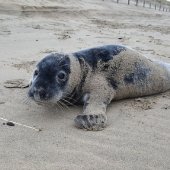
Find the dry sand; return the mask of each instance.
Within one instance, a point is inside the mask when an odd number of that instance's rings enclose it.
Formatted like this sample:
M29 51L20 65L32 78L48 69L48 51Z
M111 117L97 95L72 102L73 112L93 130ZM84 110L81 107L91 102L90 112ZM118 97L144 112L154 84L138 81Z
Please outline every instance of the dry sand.
M12 89L3 87L6 80L19 79L29 80L35 62L51 51L66 52L70 52L85 48L106 44L120 44L127 45L152 58L170 62L170 13L156 11L152 9L145 9L139 7L116 4L108 0L103 1L91 0L86 1L66 0L0 0L0 117L38 128L43 128L40 132L18 125L11 127L2 124L6 121L0 119L0 170L8 170L12 169L19 170L124 170L166 170L170 169L170 91L163 94L137 99L122 100L112 103L108 109L109 125L104 131L94 132L79 130L74 127L73 118L82 111L82 107L71 107L63 111L55 108L45 108L29 102L25 102L26 94L27 89Z

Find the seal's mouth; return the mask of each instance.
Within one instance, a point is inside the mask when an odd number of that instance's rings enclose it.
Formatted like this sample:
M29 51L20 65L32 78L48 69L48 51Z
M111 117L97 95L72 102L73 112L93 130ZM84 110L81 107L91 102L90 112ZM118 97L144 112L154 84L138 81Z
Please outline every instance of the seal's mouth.
M63 94L62 91L57 92L59 93L53 92L51 92L51 93L42 88L37 89L35 88L30 88L30 91L29 89L28 94L29 98L30 98L37 103L55 103L62 99Z

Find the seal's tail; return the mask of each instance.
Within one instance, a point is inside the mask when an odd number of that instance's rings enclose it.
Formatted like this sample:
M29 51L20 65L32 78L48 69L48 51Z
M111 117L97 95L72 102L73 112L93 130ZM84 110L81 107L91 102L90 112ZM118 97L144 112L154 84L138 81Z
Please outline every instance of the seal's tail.
M170 63L168 63L160 61L154 61L156 62L164 67L166 67L169 72L170 70Z
M169 82L168 83L167 87L168 85L168 89L170 89L170 63L168 63L160 61L156 61L158 64L159 65L164 68L166 69L166 74L165 72L167 79L165 78L167 80L169 80L165 82Z
M165 63L165 65L170 72L170 63Z
M170 64L168 63L164 63L164 65L166 68L168 72L168 78L170 84ZM169 86L169 88L170 88L170 87Z

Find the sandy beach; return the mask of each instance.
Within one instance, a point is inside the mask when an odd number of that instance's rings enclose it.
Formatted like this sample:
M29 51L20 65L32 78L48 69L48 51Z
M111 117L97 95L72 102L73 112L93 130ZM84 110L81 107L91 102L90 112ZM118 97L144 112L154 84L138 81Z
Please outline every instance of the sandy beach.
M105 130L96 132L80 130L75 127L73 120L82 110L82 106L72 106L63 110L59 108L50 108L37 105L26 98L28 88L10 88L9 84L5 85L5 81L12 81L15 79L23 79L25 84L27 84L32 75L33 69L37 61L51 52L73 52L81 49L108 44L121 44L126 45L136 50L152 59L156 59L170 63L170 12L162 12L149 9L121 4L117 4L109 0L102 1L98 0L82 0L78 1L74 0L7 0L6 1L0 0L0 119L0 170L9 170L13 169L18 170L170 170L170 90L162 94L147 97L117 101L111 103L107 111L109 125ZM14 126L7 126L5 119L19 123ZM42 129L38 132L36 129Z

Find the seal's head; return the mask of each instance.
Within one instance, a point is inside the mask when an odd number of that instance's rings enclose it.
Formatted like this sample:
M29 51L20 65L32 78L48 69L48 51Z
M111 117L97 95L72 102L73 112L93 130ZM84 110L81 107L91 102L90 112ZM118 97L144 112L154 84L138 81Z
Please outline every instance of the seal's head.
M70 72L70 60L68 56L63 54L54 53L47 56L40 61L37 65L32 78L29 89L28 96L37 102L44 102L49 101L47 102L55 103L61 99L63 97L65 89L67 88Z

